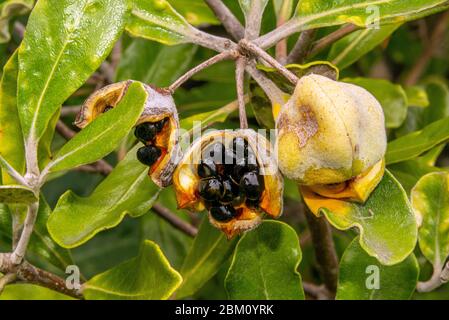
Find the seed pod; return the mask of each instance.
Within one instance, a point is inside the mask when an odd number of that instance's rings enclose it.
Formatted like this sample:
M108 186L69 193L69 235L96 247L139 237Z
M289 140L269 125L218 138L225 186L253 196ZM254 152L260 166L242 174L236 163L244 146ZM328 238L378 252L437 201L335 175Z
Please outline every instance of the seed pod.
M179 208L186 208L196 211L209 210L209 221L216 227L221 230L230 238L244 231L256 227L261 221L264 213L276 219L281 215L283 207L283 179L275 163L270 142L266 138L252 130L241 130L233 131L227 130L225 131L215 131L204 135L193 143L180 162L173 176L173 182ZM231 176L232 169L236 166L236 162L240 155L234 154L230 161L233 142L237 138L243 138L247 143L247 149L240 154L249 159L251 154L256 159L257 165L248 166L236 182ZM221 197L212 201L205 200L203 192L208 185L206 179L215 179L221 181ZM211 159L214 161L214 171L208 170L213 177L204 177L205 170L200 166ZM252 181L259 184L252 189L247 185ZM249 188L251 192L250 200L245 193ZM262 190L259 197L258 189L262 185ZM210 195L211 200L215 194L215 189ZM245 177L244 183L239 182ZM252 176L258 176L257 180Z
M287 177L302 185L320 185L341 183L363 174L383 159L386 149L386 133L382 108L378 101L367 90L354 85L331 80L325 77L317 75L310 75L300 78L292 97L282 109L276 122L278 130L277 142L278 160L281 171Z
M152 86L144 85L148 93L148 97L143 112L136 125L136 134L142 138L138 139L148 147L146 148L142 147L138 153L139 160L145 164L150 166L149 174L152 180L160 187L164 187L170 184L172 180L172 176L177 162L181 157L181 153L178 144L178 138L179 122L176 107L173 99L171 95L163 90ZM80 128L84 128L96 118L102 114L110 110L119 104L133 80L128 80L107 86L97 91L90 96L83 105L74 124Z

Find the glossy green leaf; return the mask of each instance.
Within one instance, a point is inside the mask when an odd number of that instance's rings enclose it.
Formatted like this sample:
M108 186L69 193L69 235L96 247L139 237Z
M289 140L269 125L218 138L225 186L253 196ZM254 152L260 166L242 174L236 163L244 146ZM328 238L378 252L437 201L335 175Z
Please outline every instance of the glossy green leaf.
M441 270L449 254L449 173L430 173L421 178L411 192L412 205L420 223L419 234L418 240L421 251L428 261L430 261L436 270Z
M17 101L16 97L17 87L18 61L17 50L11 57L4 67L0 87L0 155L17 171L21 174L23 174L25 170L24 144L17 107ZM17 182L4 171L2 174L2 179L4 184L12 184Z
M379 101L383 108L385 116L386 128L397 128L403 123L407 115L408 102L406 94L401 85L394 84L386 80L380 79L358 78L347 78L342 81L357 85L366 89Z
M273 300L304 300L301 276L297 270L301 261L302 255L298 237L295 230L286 224L278 221L264 221L258 228L243 235L235 248L230 268L226 277L225 284L230 299Z
M405 89L408 101L409 106L420 107L424 107L422 108L428 107L430 103L428 95L425 89L420 86L412 86L410 87L406 87Z
M205 216L199 230L199 231L187 256L181 269L181 274L184 280L180 288L176 293L176 298L179 299L191 296L197 291L209 280L217 273L220 267L231 255L236 243L236 239L231 240L227 240L224 234L212 226Z
M359 204L351 202L339 201L335 204L335 200L328 200L333 203L333 211L326 208L326 200L323 200L323 207L321 211L327 218L332 225L338 229L345 230L355 227L360 231L360 245L369 255L374 257L384 265L392 265L401 262L412 252L415 247L417 239L417 225L414 214L406 194L402 187L387 170L383 179L364 204Z
M130 132L132 128L137 122L142 113L148 95L142 83L134 82L129 87L124 97L117 106L91 123L79 133L70 140L59 150L54 159L48 166L47 170L53 172L66 170L97 161L113 151L126 135Z
M405 300L410 299L415 289L418 280L419 270L418 262L413 254L408 257L401 263L391 266L385 266L379 263L375 258L371 257L363 250L359 244L359 239L356 238L347 248L344 253L340 263L339 278L336 298L340 300Z
M0 4L0 43L6 43L10 41L11 37L9 29L11 19L17 16L23 15L31 11L35 1L33 0L7 0Z
M177 11L192 25L197 26L203 24L211 24L216 25L220 23L214 14L208 6L203 0L169 0L169 2L173 7Z
M33 145L42 136L54 114L65 100L84 83L87 78L96 70L109 53L123 29L127 10L127 1L123 0L44 0L37 3L29 18L24 39L19 51L18 103L22 129L26 140Z
M106 299L111 300L147 300L168 299L181 283L182 279L181 275L174 269L170 265L158 246L154 243L150 241L145 241L138 256L98 275L91 279L83 285L83 293L86 299L93 300L93 299L100 300Z
M143 39L136 38L132 40L131 44L127 47L123 55L117 70L116 81L123 81L128 79L132 79L155 85L159 87L164 87L168 86L184 73L187 71L197 50L197 46L191 45L187 45L165 46L161 44Z
M408 134L390 142L387 147L386 160L387 164L392 164L415 158L416 157L449 139L449 116L438 121L432 123L421 130Z
M40 259L44 259L64 272L67 266L73 264L71 253L54 242L49 233L47 227L47 222L51 213L51 209L43 197L41 196L39 204L38 214L36 222L30 242L29 246L29 250Z
M48 221L48 230L52 237L59 245L69 248L79 246L90 239L99 232L114 227L119 224L127 213L134 217L146 213L151 207L155 200L160 189L148 178L148 168L139 162L136 157L137 145L127 155L112 172L95 190L89 197L80 197L69 191L62 195Z
M180 14L172 7L168 1L164 0L135 0L131 3L133 4L131 16L126 26L126 30L132 35L160 42L164 44L171 45L188 42L194 29L181 14Z
M68 296L52 290L48 289L44 287L32 284L11 284L6 286L4 291L0 296L0 300L76 300L73 298Z
M350 23L363 27L379 22L381 24L396 23L408 21L420 18L443 10L449 6L448 2L444 0L410 0L406 2L402 0L342 0L337 3L326 0L303 0L298 3L296 10L296 18L300 23L302 29L308 29Z
M38 201L32 189L21 185L0 185L0 203L15 204L28 204Z
M12 220L10 212L6 204L0 203L0 233L9 238L11 238L12 230Z
M368 28L354 32L334 43L328 56L328 60L338 67L340 70L348 67L386 40L401 24L392 24L390 25L386 25L379 28Z

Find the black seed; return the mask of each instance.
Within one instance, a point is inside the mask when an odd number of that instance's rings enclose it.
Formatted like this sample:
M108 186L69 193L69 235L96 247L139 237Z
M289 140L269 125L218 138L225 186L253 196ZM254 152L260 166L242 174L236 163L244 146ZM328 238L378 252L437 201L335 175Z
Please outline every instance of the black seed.
M254 200L258 200L260 197L263 191L263 178L260 176L255 172L249 172L244 174L240 182L240 187L241 191L245 194L248 199Z
M105 113L113 109L113 107L108 105L108 107L107 105L103 111L103 113Z
M248 208L257 208L259 205L259 199L256 200L246 199L245 203Z
M156 127L157 132L161 132L164 126L167 121L167 118L165 118L155 123L154 122L154 126Z
M151 146L145 146L138 149L137 153L137 157L140 162L148 166L152 166L153 164L157 162L157 161L161 155L161 150L155 146L149 145Z
M233 219L237 214L236 210L231 206L227 205L228 206L213 207L210 209L210 213L212 217L216 220L220 222L227 222Z
M218 142L216 142L209 146L206 150L203 156L204 159L211 159L217 164L222 164L224 163L224 159L225 151L226 153L225 147L222 143Z
M235 196L231 204L232 204L233 207L237 207L241 205L245 202L246 199L244 195L239 195Z
M201 161L198 165L197 171L199 176L202 178L208 178L214 176L216 176L217 172L217 169L215 163L210 159L203 159L205 160L201 160Z
M224 180L223 182L223 186L224 190L223 195L220 200L221 203L226 204L231 203L236 195L238 195L239 191L239 188L229 180Z
M157 129L154 123L148 122L138 125L135 129L135 135L141 142L145 143L151 141L153 141L157 134Z
M203 199L203 202L207 210L210 210L211 207L220 207L221 205L222 204L218 201L208 201Z
M221 182L217 179L202 179L204 180L200 180L199 187L199 193L201 197L205 200L210 201L216 201L220 199L223 193L223 186Z
M248 154L248 143L245 139L241 137L236 137L238 138L234 138L232 142L232 150L235 155L236 155L236 159L238 160L242 158L246 158Z

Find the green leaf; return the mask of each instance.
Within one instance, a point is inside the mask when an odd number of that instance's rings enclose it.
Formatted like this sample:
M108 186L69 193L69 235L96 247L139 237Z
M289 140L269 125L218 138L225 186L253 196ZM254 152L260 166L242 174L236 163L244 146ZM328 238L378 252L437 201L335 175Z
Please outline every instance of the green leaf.
M379 28L369 28L362 30L356 31L334 43L328 55L328 59L341 70L351 65L383 42L402 24L392 24L390 25L386 25Z
M387 170L383 179L364 204L341 201L336 205L333 206L334 210L326 209L326 202L323 202L323 207L321 211L333 226L340 230L345 230L355 227L360 231L360 244L365 251L385 265L393 265L402 261L412 252L416 244L417 238L417 226L414 214L405 192L402 187Z
M278 22L284 22L288 20L291 16L293 11L293 0L273 0L273 4L275 12Z
M427 260L431 262L435 270L441 270L449 254L449 173L430 173L421 178L411 192L411 197L412 205L417 215L420 224L418 241L421 251Z
M134 0L133 3L132 13L125 29L132 35L160 42L167 45L172 45L182 43L189 42L194 29L181 14L180 14L165 0Z
M16 50L4 67L0 87L0 155L17 171L21 174L23 174L25 170L25 156L24 145L20 122L17 107L17 101L16 97L17 87L18 63L18 55ZM12 184L17 182L5 172L3 172L2 179L4 184Z
M339 300L405 300L410 299L415 289L418 280L419 270L418 262L413 254L409 256L401 263L391 266L385 266L381 264L374 258L366 254L359 244L359 240L357 237L347 248L343 255L340 263L339 278L336 298Z
M137 122L142 113L148 94L142 83L137 82L133 82L129 87L124 97L117 106L91 123L73 138L66 143L57 153L54 160L48 165L47 170L54 172L74 168L86 164L94 162L112 152Z
M429 106L430 104L428 95L425 89L420 86L413 86L409 87L406 87L405 89L408 101L409 106L420 107L424 108Z
M116 81L122 81L130 79L141 81L145 83L150 83L159 87L164 87L168 86L184 73L188 69L197 50L197 46L191 45L187 45L165 46L158 43L142 39L137 38L132 40L131 44L127 47L123 55L117 70Z
M12 220L10 212L6 204L0 203L0 233L9 238L11 238L12 230Z
M302 30L343 24L346 23L351 23L361 27L365 27L370 24L379 22L381 24L396 23L408 21L420 18L443 10L449 6L447 0L410 0L406 2L399 0L341 0L336 3L328 0L300 0L296 9L296 18L300 23ZM379 16L375 15L379 12Z
M297 271L302 255L298 237L294 229L284 223L276 221L264 221L258 228L253 231L244 234L235 248L230 268L226 277L225 284L230 299L273 300L304 300L304 295L300 273Z
M212 226L205 216L200 227L197 235L181 269L181 274L184 280L180 288L176 293L176 298L180 299L191 296L197 291L209 280L217 273L220 267L231 255L236 243L236 239L231 240L227 240L224 234Z
M415 158L421 154L446 141L449 139L449 116L438 121L432 123L421 130L413 132L390 142L387 147L386 160L387 164L392 164Z
M64 272L67 266L73 264L71 253L66 249L62 248L54 242L49 233L48 234L47 223L48 219L51 213L51 209L43 197L41 196L39 204L38 214L36 222L28 249L40 259L44 259Z
M32 284L11 284L6 286L4 291L0 296L0 300L76 300L73 298L68 296L52 290L48 289L44 287Z
M0 43L6 43L10 41L11 37L9 29L11 19L17 16L23 15L28 13L32 8L34 4L34 0L7 0L0 4Z
M85 82L107 56L123 30L127 8L127 0L44 0L38 1L29 18L24 39L19 51L18 101L19 111L24 137L30 144L34 144L44 133L54 114L65 100Z
M364 88L370 92L379 101L383 108L385 117L386 128L397 128L403 123L407 115L408 102L406 94L402 86L392 83L387 80L380 79L358 78L347 78L342 80L342 81L354 84Z
M168 0L175 10L176 10L191 24L195 26L206 24L211 24L216 25L220 23L214 14L203 0Z
M112 228L119 224L127 213L134 217L142 215L149 210L157 197L159 189L148 177L148 168L139 162L136 157L137 145L127 155L112 172L95 190L89 197L82 198L69 191L62 195L48 221L48 230L54 240L63 247L70 248L78 246L92 238L95 234L106 229Z
M37 201L37 199L32 189L21 185L0 185L0 203L15 204L28 204L33 203Z
M174 269L170 265L158 246L154 243L150 241L145 241L138 256L100 274L96 276L83 285L83 293L86 299L93 300L145 300L168 299L179 286L182 281L181 275Z

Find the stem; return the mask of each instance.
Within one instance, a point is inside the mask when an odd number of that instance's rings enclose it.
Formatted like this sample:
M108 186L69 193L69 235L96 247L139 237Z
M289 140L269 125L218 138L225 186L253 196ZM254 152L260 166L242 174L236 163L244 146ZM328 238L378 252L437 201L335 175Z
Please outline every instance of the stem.
M81 109L81 106L65 106L61 108L60 118L61 117L63 117L75 115L79 113Z
M310 283L303 281L303 286L305 293L318 300L330 300L332 296L332 295L325 286L321 285L320 286L312 283Z
M352 24L348 24L330 34L322 38L316 42L315 43L310 51L309 56L313 56L317 54L330 45L346 36L355 31L360 30L360 27L357 26Z
M272 66L284 76L288 80L293 84L296 85L298 81L298 77L293 73L287 69L275 59L262 49L250 42L246 40L241 40L239 43L241 47L247 50L253 54L260 57Z
M316 217L305 205L305 214L311 234L318 266L323 277L324 283L329 291L334 295L337 289L338 275L338 260L332 236L332 232L327 220L323 217Z
M250 10L248 14L245 18L246 18L245 34L244 38L248 40L253 40L258 37L260 33L263 14L265 7L263 7L263 1L252 1L250 6Z
M28 186L28 184L24 177L11 166L7 161L7 160L0 155L0 167L1 167L5 168L10 176L20 184L24 186Z
M177 229L181 231L191 237L195 237L196 236L198 232L197 228L181 219L175 214L170 211L169 209L158 204L154 204L152 208L152 209L157 215L165 220L171 225Z
M425 282L419 282L417 286L417 291L420 292L430 292L436 289L442 285L448 282L449 282L449 261L441 271L440 267L436 266L434 270L434 272L430 280L429 280Z
M192 76L205 69L221 61L228 59L235 59L238 55L238 51L229 50L231 51L226 51L216 55L200 64L190 70L184 74L166 89L172 94L184 83L189 80Z
M443 40L449 20L449 11L445 11L440 17L432 33L429 43L424 51L421 56L410 71L404 80L404 85L411 86L417 83L419 79L422 75L426 67L433 56L435 52L442 44Z
M267 49L273 46L283 39L284 39L295 33L303 31L300 27L302 22L296 18L292 18L280 27L255 40L254 44L263 49Z
M206 3L222 23L227 32L237 41L243 38L245 32L243 27L238 20L228 8L221 0L205 0Z
M0 278L0 295L1 295L6 285L7 285L14 282L16 280L17 276L15 273L9 273Z
M33 203L28 207L28 211L25 220L23 229L18 243L16 247L11 256L11 260L13 264L18 265L22 262L25 255L34 226L36 219L38 211L38 203Z
M237 60L236 65L236 86L239 109L240 129L248 129L248 122L246 113L246 109L244 89L244 78L246 62L246 58L242 57Z
M309 52L314 38L316 33L315 29L307 30L302 32L299 37L298 40L290 53L287 58L287 64L296 63L303 63Z
M284 65L287 61L288 47L287 39L283 39L276 44L275 51L275 56L277 61ZM282 26L286 22L283 16L282 18L278 20L277 24L277 28L278 27Z

